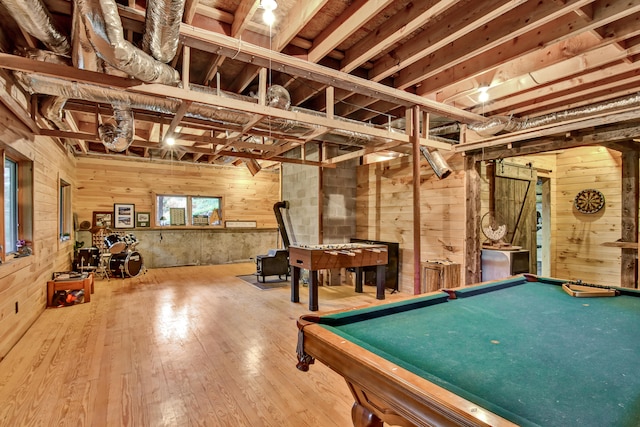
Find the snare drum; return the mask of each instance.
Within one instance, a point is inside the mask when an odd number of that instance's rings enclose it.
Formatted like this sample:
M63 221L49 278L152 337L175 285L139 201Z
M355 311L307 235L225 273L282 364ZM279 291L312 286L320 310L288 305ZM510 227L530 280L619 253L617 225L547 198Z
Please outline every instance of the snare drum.
M121 238L121 237L115 234L108 235L110 236L105 237L104 242L106 246L110 253L115 254L122 252L126 249L127 245Z
M130 252L124 252L112 255L109 262L109 268L114 277L120 276L123 277L136 277L143 271L143 260L141 254L135 250Z

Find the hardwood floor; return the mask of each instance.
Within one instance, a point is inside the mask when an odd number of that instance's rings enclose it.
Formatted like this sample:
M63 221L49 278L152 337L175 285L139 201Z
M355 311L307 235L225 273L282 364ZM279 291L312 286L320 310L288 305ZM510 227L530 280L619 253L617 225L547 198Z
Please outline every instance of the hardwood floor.
M321 363L315 363L306 374L295 369L297 334L295 320L308 311L307 287L301 288L301 303L291 304L289 287L261 290L235 277L255 272L255 264L214 265L150 270L138 278L98 280L90 303L65 308L47 309L0 364L0 426L296 426L343 427L351 425L350 410L353 400L342 378ZM319 307L323 311L367 304L375 301L375 287L365 286L365 294L356 294L350 286L320 287ZM387 294L388 301L408 296Z

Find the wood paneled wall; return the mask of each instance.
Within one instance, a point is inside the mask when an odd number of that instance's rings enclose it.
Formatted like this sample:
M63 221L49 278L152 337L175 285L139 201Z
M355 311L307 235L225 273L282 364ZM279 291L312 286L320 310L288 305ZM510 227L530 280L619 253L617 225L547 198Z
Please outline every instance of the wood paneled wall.
M77 160L77 202L73 205L79 221L92 221L93 211L113 211L114 203L135 203L135 211L151 212L154 219L154 194L168 194L223 197L223 220L256 221L258 228L271 228L278 227L272 207L279 199L280 181L278 172L263 170L253 177L244 165L223 167L152 162L142 159L140 161L108 160L84 157Z
M396 242L400 243L400 290L412 294L414 285L413 244L413 184L411 157L405 157L391 161L366 165L358 167L356 204L357 214L357 238ZM447 259L460 264L462 269L464 260L465 217L464 170L461 156L442 153L453 171L450 176L443 180L439 180L422 156L420 162L421 260Z
M549 229L547 234L549 274L555 277L571 279L581 279L587 282L620 285L620 249L603 245L620 239L621 167L621 157L618 152L595 146L504 160L524 164L531 163L541 177L547 180L549 211L545 220ZM411 157L358 167L357 220L357 237L400 242L400 251L401 291L413 293L413 238ZM444 258L460 263L464 272L464 237L466 221L463 167L461 155L445 156L453 171L452 176L439 181L425 162L421 160L421 196L421 260ZM596 188L605 194L606 206L599 214L582 214L575 210L573 202L577 192L587 188ZM481 183L482 213L487 209L487 183L483 166Z
M603 244L621 239L621 157L619 152L595 146L563 151L557 155L556 222L555 238L557 250L555 275L562 278L577 279L593 283L620 285L620 263L621 249L614 247L608 247ZM604 208L596 214L584 214L577 211L573 205L575 197L579 191L591 188L598 190L604 194L606 203Z
M33 255L26 257L9 260L0 266L0 359L2 359L46 307L46 281L50 280L53 272L68 270L73 256L73 241L60 242L58 226L58 187L60 178L73 185L75 181L75 159L54 141L45 137L33 137L27 129L0 103L0 145L7 146L33 161L34 173L34 204Z

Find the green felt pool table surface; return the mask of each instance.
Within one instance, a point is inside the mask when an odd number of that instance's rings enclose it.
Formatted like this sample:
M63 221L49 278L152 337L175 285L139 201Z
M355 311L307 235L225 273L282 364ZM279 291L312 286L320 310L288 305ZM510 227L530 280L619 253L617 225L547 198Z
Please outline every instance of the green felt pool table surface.
M574 298L562 290L563 281L538 277L534 283L517 277L471 288L460 288L452 300L444 293L415 298L405 301L321 316L318 321L321 327L414 374L516 424L527 426L640 426L640 292L627 290L617 297Z

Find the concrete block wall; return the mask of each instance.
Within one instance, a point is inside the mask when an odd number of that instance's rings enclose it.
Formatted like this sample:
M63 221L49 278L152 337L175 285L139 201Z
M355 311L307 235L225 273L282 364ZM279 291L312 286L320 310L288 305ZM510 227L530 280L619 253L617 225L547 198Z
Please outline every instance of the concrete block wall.
M339 243L348 242L351 237L355 237L356 225L355 217L356 177L357 160L340 163L336 168L324 168L323 173L323 189L324 197L323 201L318 200L320 172L318 167L292 164L282 164L282 198L289 202L288 218L291 225L289 232L290 241L294 243L315 244L319 243L319 203L323 203L323 243ZM318 159L318 151L316 146L312 144L305 145L307 159L314 160ZM330 146L327 150L336 150L330 154L330 158L343 153L336 148Z

